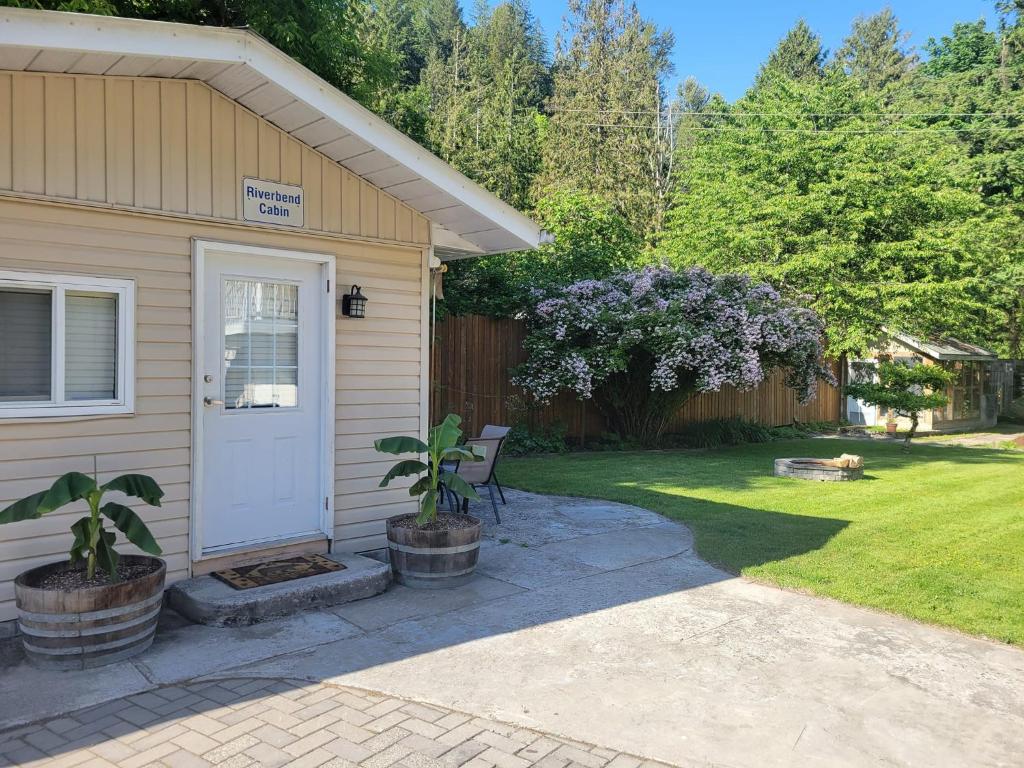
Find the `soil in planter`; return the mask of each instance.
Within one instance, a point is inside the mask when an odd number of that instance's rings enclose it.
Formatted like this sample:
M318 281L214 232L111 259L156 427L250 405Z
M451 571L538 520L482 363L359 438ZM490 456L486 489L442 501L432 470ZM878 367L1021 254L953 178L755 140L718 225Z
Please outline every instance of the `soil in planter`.
M438 513L436 521L420 525L416 524L416 514L406 515L391 522L394 527L431 531L443 531L465 529L475 527L479 522L466 515L447 513Z
M92 579L87 578L85 565L81 567L51 574L46 577L36 586L41 589L59 591L71 591L79 589L108 585L112 583L107 573L98 566ZM121 582L128 581L144 577L154 572L160 568L160 562L126 563L122 561L118 563L117 571Z

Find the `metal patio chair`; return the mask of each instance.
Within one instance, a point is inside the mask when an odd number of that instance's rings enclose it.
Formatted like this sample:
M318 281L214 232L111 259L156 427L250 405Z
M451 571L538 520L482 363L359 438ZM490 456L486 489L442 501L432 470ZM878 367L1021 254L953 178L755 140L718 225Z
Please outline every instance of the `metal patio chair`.
M503 438L481 438L467 438L465 445L479 445L486 448L486 456L482 461L474 462L458 462L454 471L461 479L476 489L482 487L487 488L496 522L501 523L494 492L495 486L494 471ZM468 513L468 499L462 498L462 512Z
M483 428L479 436L481 438L500 438L504 442L511 430L511 427L499 425L486 424ZM494 483L497 488L503 505L507 505L502 486L496 474L496 464L492 471L492 475Z

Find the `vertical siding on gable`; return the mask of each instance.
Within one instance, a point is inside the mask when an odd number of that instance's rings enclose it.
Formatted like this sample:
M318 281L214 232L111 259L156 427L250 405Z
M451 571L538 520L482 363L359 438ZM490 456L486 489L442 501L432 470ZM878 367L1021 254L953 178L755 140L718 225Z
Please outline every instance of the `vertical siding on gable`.
M13 146L17 148L13 153L12 191L41 194L45 192L45 147L43 127L45 123L44 104L44 77L39 75L29 75L15 74L13 80L12 94Z
M282 134L281 145L281 181L286 184L301 185L303 176L302 171L302 144L288 136ZM310 201L307 195L307 204Z
M332 164L325 164L323 168L322 193L322 204L323 216L322 227L324 231L338 233L342 231L343 204L342 185L343 172L340 167Z
M103 202L107 199L106 180L106 118L104 81L96 79L75 80L76 166L75 170L76 198L83 200Z
M161 210L162 169L161 154L162 144L160 132L161 128L160 81L148 81L139 79L133 83L134 196L135 205L142 208Z
M73 78L65 77L51 77L46 79L44 90L45 100L44 132L46 161L45 166L45 194L62 197L72 197L76 194L75 169L76 128L75 119L75 82Z
M356 176L347 170L343 170L342 216L341 231L345 234L361 234L360 192L361 182Z
M259 152L258 174L260 178L275 181L281 181L281 132L265 121L259 120L258 138Z
M211 91L195 83L187 83L187 178L188 212L192 214L205 215L213 215L213 196L212 119Z
M236 174L239 181L243 178L250 177L258 177L260 172L259 139L259 122L255 116L245 111L235 109L235 140ZM241 217L241 210L237 210L237 216ZM237 188L232 194L239 195Z
M323 177L326 167L322 162L319 155L307 147L301 146L301 181L306 199L305 222L307 229L319 230L323 228L324 201L323 196Z
M236 174L236 153L235 149L236 135L235 104L218 94L212 93L212 124L211 128L213 152L211 177L213 200L213 217L237 219L238 183L241 174Z
M378 199L377 190L369 185L361 184L360 189L359 201L360 207L360 232L371 237L377 237L379 225L378 216Z
M12 189L12 111L11 107L12 103L12 78L10 74L0 73L0 189Z
M0 72L0 190L52 196L57 198L224 219L240 220L241 178L248 176L304 186L306 205L304 229L419 244L429 243L429 224L422 215L198 81L13 72Z
M131 80L108 79L104 81L106 124L105 128L106 142L106 201L111 204L131 206L135 205L134 154L134 88Z
M185 82L161 81L160 86L160 133L161 191L162 209L166 211L188 212L187 179L189 145L188 141L187 86Z

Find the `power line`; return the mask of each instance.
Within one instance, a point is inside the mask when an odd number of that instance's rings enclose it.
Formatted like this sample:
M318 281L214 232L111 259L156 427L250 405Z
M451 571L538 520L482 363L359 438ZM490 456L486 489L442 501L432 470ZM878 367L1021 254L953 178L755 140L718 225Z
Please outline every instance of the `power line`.
M1024 113L1012 112L982 112L960 113L936 112L906 112L902 113L884 112L851 112L805 113L753 112L746 111L735 112L682 111L676 110L622 110L598 108L592 109L545 107L542 111L549 112L635 115L664 115L670 112L674 116L723 117L734 118L757 117L770 117L790 119L806 118L863 117L895 118L899 119L919 117L987 117L1024 118ZM528 111L535 109L535 107L520 107L521 110Z
M748 133L757 132L780 133L837 134L925 134L970 133L981 131L1013 131L1024 132L1024 125L1018 126L976 126L972 128L884 128L862 129L828 128L778 128L766 126L689 126L681 128L679 132L694 131ZM655 126L641 123L627 124L605 123L576 123L576 127L620 129L655 130Z

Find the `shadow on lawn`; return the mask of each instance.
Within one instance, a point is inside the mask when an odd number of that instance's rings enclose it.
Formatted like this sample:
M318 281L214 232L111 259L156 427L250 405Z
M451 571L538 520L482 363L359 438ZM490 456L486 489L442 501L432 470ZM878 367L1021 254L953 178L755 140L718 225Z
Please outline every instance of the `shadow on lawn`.
M749 568L800 556L820 549L850 524L849 520L839 518L797 514L754 508L691 496L664 493L655 489L644 489L633 503L657 511L668 519L688 525L695 539L696 550L703 559L734 574L738 574ZM685 511L679 508L685 504ZM808 481L791 480L803 483Z

